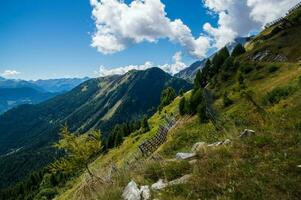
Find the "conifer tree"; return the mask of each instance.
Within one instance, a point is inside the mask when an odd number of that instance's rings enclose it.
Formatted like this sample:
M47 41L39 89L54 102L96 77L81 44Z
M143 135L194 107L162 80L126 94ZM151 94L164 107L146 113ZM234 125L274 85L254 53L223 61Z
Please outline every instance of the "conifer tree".
M141 128L143 133L148 132L150 129L148 122L147 116L144 116L141 122Z
M231 56L236 57L246 52L246 51L243 45L239 44L237 44L234 49L231 55Z
M51 166L51 170L54 172L63 171L67 172L71 172L85 168L91 177L98 177L93 174L88 165L92 157L102 150L101 134L100 131L93 131L90 133L77 136L77 135L73 134L68 130L67 125L61 129L60 135L61 139L54 145L57 149L65 151L65 156L55 162Z

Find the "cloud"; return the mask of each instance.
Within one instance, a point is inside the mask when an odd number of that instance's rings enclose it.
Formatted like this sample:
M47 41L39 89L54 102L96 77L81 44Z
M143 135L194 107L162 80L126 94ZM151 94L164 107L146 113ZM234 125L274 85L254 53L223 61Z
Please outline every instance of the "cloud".
M131 65L120 67L109 69L108 69L104 66L100 66L99 70L95 72L96 75L101 77L113 75L119 75L124 74L132 70L145 70L153 67L157 67L163 70L168 73L173 75L186 68L187 66L182 60L182 53L180 52L176 52L172 59L173 61L174 62L170 64L158 65L157 66L153 63L148 61L141 65Z
M146 70L146 69L154 67L153 63L151 62L146 62L142 65L130 65L122 67L112 68L114 69L108 69L104 66L100 66L99 70L95 72L97 76L103 77L106 76L115 75L119 75L124 74L132 70Z
M181 52L177 52L173 57L172 59L174 63L170 64L168 64L160 65L159 68L160 68L168 73L169 73L173 75L177 73L186 68L187 68L187 66L182 60L182 54Z
M284 15L292 6L296 5L300 1L296 0L204 0L204 5L211 11L218 15L218 23L217 27L214 27L209 23L204 24L203 29L209 36L213 42L212 46L218 48L222 47L234 39L239 36L246 36L251 32L260 30L265 24L274 20Z
M135 0L128 4L118 0L89 0L93 8L92 14L96 25L96 32L92 38L92 47L98 48L98 51L104 54L110 54L124 50L131 45L143 42L149 42L154 43L161 39L166 38L173 42L178 43L183 46L188 53L192 56L200 58L205 56L210 44L208 38L202 35L197 38L193 38L190 28L187 26L179 19L172 21L166 16L165 5L159 0Z
M20 72L15 70L6 70L0 75L6 77L10 77L15 76L20 74Z

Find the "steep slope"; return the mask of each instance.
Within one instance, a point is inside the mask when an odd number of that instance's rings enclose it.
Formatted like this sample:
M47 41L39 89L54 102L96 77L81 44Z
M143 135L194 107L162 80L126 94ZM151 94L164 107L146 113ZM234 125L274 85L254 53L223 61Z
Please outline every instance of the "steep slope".
M0 161L1 175L0 173L2 187L9 182L12 184L22 178L30 172L39 169L47 164L57 156L54 153L52 157L48 156L51 150L50 145L57 140L59 130L62 124L67 123L72 131L82 133L92 129L100 129L107 134L114 124L132 120L140 117L145 114L150 115L155 112L160 100L160 96L163 89L169 86L173 87L177 92L181 89L187 90L192 86L185 81L171 76L156 67L145 71L132 71L124 75L106 77L88 80L68 93L59 96L37 105L24 105L9 111L0 116L0 152L1 156ZM10 169L14 169L13 173Z
M148 120L152 130L144 134L132 133L121 146L100 157L90 165L94 173L100 176L106 174L112 165L119 169L112 177L112 183L105 184L92 181L85 174L71 181L64 189L58 188L58 194L55 200L86 199L116 200L121 199L123 190L132 179L140 186L151 185L159 180L170 181L188 174L190 178L177 184L170 185L164 189L151 191L152 199L168 200L173 199L181 200L190 199L300 199L301 179L300 175L301 151L301 139L300 135L301 127L301 71L299 59L300 53L299 39L300 41L301 8L288 17L290 26L286 26L275 35L271 37L265 38L266 32L270 32L275 26L266 30L249 43L254 44L261 38L259 44L253 46L244 54L236 58L240 67L225 81L210 85L207 89L215 95L212 105L219 115L207 123L200 123L198 116L179 116L179 120L175 127L170 131L167 141L149 157L138 157L139 145L146 140L154 136L160 124L164 123L165 115L173 115L178 112L180 97L164 108L164 112L155 114ZM175 160L176 152L192 152L192 146L197 142L204 142L203 147L198 150L193 160ZM268 50L274 52L261 60L253 60L254 54ZM292 40L284 51L281 47L278 52L273 48L288 38ZM240 135L244 129L252 129L256 132L253 136L241 138ZM283 55L287 58L287 62L276 59L277 55ZM225 104L225 94L232 102ZM227 144L215 142L227 140L231 140ZM184 98L189 99L192 94L186 93Z
M32 88L0 88L0 114L12 108L22 104L36 104L51 98L57 95L56 93L42 92Z
M207 58L200 61L197 61L192 64L187 68L175 74L175 77L181 78L186 80L191 81L193 80L198 70L201 70L205 65L207 59L211 59L214 57L215 53L214 54ZM245 45L248 41L250 41L252 37L238 37L232 42L226 45L230 53L231 52L232 52L236 45L239 44Z

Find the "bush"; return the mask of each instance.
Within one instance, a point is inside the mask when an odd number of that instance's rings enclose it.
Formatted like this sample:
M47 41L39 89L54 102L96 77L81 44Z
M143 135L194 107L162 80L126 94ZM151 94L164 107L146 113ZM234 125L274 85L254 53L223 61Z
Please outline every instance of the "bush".
M253 69L253 67L249 65L243 65L240 67L240 71L244 73L245 74L246 74L250 73Z
M201 123L205 123L209 121L209 117L208 117L206 109L206 105L204 101L200 103L197 108L197 113Z
M267 104L272 104L279 103L279 101L287 97L292 94L295 90L295 88L291 86L285 86L281 87L278 87L267 93L264 98L264 103Z
M279 67L275 65L271 65L270 67L269 65L268 71L271 73L278 71Z
M161 98L161 102L159 106L159 111L161 112L163 108L171 103L176 97L177 96L175 90L171 87L169 87L167 88L162 91Z
M223 101L224 107L227 107L231 105L232 103L233 105L233 102L228 96L225 92L223 96Z
M182 117L186 112L185 107L186 109L186 101L185 97L182 97L179 104L179 112Z
M231 56L235 57L240 55L246 52L245 48L240 44L237 44L233 51Z

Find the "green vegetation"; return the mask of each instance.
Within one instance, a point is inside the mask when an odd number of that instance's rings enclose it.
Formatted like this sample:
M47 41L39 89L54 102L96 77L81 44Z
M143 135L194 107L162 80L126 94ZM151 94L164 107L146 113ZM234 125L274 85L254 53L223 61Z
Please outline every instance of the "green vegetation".
M88 166L88 164L94 156L102 150L101 135L100 131L93 131L90 133L77 136L69 131L67 125L61 129L60 136L61 138L58 143L55 144L55 148L63 151L67 154L58 160L51 164L52 171L56 172L61 171L69 173L75 171L85 168L91 177L96 177L91 171Z
M301 13L298 11L287 19L293 24L268 33L264 32L251 41L246 52L235 56L230 56L225 47L211 60L208 60L203 70L197 73L193 90L175 98L172 91L164 92L161 99L163 103L161 108L142 124L146 123L150 130L143 132L139 129L123 137L121 143L100 156L87 166L98 176L109 174L112 164L116 170L112 175L112 183L106 183L94 181L85 172L81 175L73 176L61 187L56 186L49 190L46 186L34 190L33 196L40 195L51 199L56 192L56 200L75 200L84 199L119 200L123 190L130 180L134 180L140 185L151 185L159 179L164 179L168 181L190 174L191 178L186 183L170 186L160 191L152 191L152 198L161 200L214 199L299 199L301 195L301 179L300 175L301 153L300 119L301 115L301 86L300 82L301 70L299 63L295 62L297 53L291 51L298 50L299 41L294 31L298 31ZM138 146L146 140L154 137L161 124L165 123L166 116L176 116L178 120L175 126L168 134L167 141L162 145L149 157L143 157L139 152ZM284 54L290 62L276 62L272 60L254 61L253 57L256 53L272 49L290 37L296 37L296 42L284 51L280 48L279 52L272 52ZM174 159L177 152L191 152L191 147L197 142L204 142L208 144L226 140L230 138L231 144L213 147L206 145L198 151L194 162L178 161ZM245 129L251 129L255 130L255 135L247 138L239 138L240 133ZM277 70L269 70L273 64ZM22 195L21 191L13 190L17 194ZM48 180L45 174L42 182Z
M62 124L68 124L70 131L79 134L85 133L92 129L100 129L103 133L105 140L116 125L141 119L145 115L150 116L155 113L160 103L160 97L162 92L165 88L172 87L177 94L181 88L185 91L191 89L191 84L181 79L175 78L157 68L152 68L144 71L132 71L127 74L93 79L87 81L77 87L71 91L42 103L35 105L24 105L14 109L0 116L0 188L6 188L23 180L32 173L41 170L59 157L52 145L53 143L57 142L59 138L58 134ZM122 136L119 134L118 139L118 144L122 143Z
M100 170L105 169L106 164L114 160L119 167L120 171L113 179L113 185L96 185L96 192L77 189L84 186L88 187L83 178L79 178L74 185L59 195L57 200L80 199L74 192L87 199L120 199L123 190L130 180L134 180L140 185L151 185L159 179L173 180L187 174L193 175L187 183L172 186L160 191L152 191L152 198L157 198L161 200L174 199L180 200L189 199L299 199L301 179L299 175L300 171L301 155L300 121L301 111L301 87L299 80L301 69L297 63L254 62L250 60L244 60L250 51L234 57L230 57L223 48L220 58L216 57L212 62L208 60L204 69L197 74L192 91L177 98L167 106L163 108L161 113L158 112L149 119L150 131L140 135L136 133L130 134L118 148L101 157L91 165ZM175 128L170 131L166 142L150 158L141 158L130 166L130 171L124 164L136 151L138 145L147 138L151 138L155 133L164 115L175 113L178 109L181 116ZM173 159L177 152L189 152L194 143L199 142L213 143L230 138L231 144L227 146L223 145L213 148L206 146L198 152L196 164L190 164L185 161L177 161ZM198 117L204 110L211 110L213 106L218 113L216 121L212 120L200 122ZM255 136L243 139L239 138L239 133L247 128L255 130ZM264 104L262 99L281 99L276 103ZM268 68L273 65L277 66L278 70L272 71ZM205 109L198 106L207 101ZM215 127L217 122L219 128Z
M162 92L161 98L161 102L158 109L159 109L160 113L161 112L163 108L171 103L176 97L177 96L175 90L171 87L169 87L165 89Z
M264 102L267 104L272 104L279 103L280 100L286 98L294 92L295 92L296 89L292 86L288 85L290 86L284 86L278 87L267 93L264 97Z
M246 52L246 51L243 45L239 44L237 44L232 52L231 56L236 57Z

